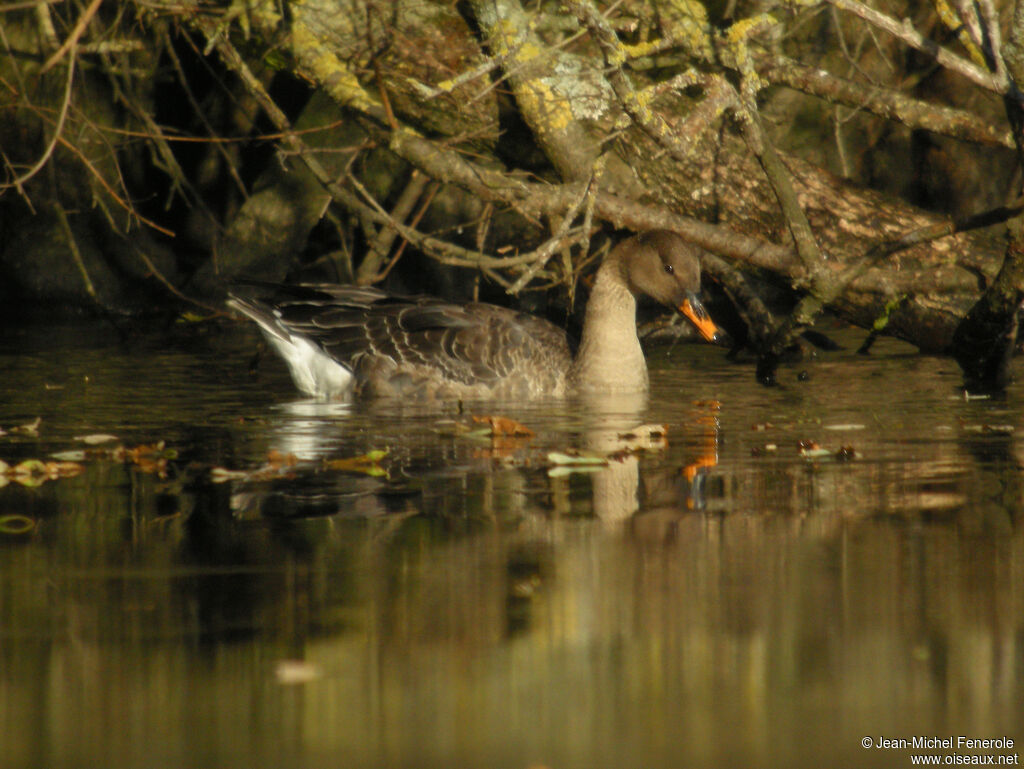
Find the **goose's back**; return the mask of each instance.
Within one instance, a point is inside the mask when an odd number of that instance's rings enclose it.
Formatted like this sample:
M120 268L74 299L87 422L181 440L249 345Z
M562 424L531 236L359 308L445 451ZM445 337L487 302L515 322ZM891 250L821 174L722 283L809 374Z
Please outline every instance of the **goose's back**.
M427 398L525 397L564 394L571 357L564 332L543 319L485 303L453 304L431 297L398 297L372 288L313 284L272 287L250 284L233 291L233 304L258 322L271 340L284 334L305 339L352 373L354 393L374 397Z

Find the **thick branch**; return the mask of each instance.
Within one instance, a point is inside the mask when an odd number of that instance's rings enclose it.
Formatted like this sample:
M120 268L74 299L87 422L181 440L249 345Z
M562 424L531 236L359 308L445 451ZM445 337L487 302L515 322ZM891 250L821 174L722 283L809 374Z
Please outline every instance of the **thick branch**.
M983 120L969 112L915 99L893 90L865 85L841 78L819 68L805 65L782 56L764 55L757 58L758 73L768 81L788 86L826 101L864 110L889 120L895 121L914 129L920 129L964 141L1015 148L1011 132Z

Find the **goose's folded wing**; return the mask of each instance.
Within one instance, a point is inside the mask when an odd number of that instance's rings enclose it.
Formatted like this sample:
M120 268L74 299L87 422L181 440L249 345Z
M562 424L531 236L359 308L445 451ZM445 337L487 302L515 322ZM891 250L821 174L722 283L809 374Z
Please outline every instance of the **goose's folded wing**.
M302 336L319 345L328 355L356 372L363 369L380 371L380 361L388 361L396 371L418 366L435 369L442 378L465 384L491 384L512 376L533 376L539 379L557 378L569 367L570 355L563 331L544 320L494 305L476 303L457 305L429 297L394 297L372 288L312 284L270 287L263 284L244 284L232 290L233 305L250 316L270 333Z
M340 312L329 321L337 329L320 340L324 348L332 356L351 360L357 368L362 360L386 358L400 371L412 366L435 370L445 379L469 385L490 385L513 376L528 376L533 367L545 378L568 369L569 353L564 334L550 323L497 306L481 304L455 305L428 298L405 300L389 299L375 303L363 316L354 318Z

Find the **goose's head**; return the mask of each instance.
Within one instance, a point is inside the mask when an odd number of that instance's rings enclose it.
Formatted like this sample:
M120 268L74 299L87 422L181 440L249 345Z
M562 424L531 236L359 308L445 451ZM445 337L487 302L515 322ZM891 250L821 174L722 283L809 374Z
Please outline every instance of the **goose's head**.
M707 341L716 341L718 330L698 298L700 287L700 274L699 249L674 232L659 230L643 233L620 243L608 258L618 261L621 272L629 289L635 296L646 295L663 304L674 307L689 320Z

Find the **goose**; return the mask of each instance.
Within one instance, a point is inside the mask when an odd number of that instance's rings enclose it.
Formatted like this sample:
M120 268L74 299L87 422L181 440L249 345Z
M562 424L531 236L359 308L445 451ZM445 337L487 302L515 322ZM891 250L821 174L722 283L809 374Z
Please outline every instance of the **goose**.
M375 288L326 284L281 285L255 282L238 283L230 290L228 304L256 322L270 344L284 360L299 391L317 399L349 399L355 397L421 399L529 398L584 393L627 393L647 390L647 366L636 330L636 298L645 295L679 310L708 341L716 341L718 331L697 297L700 286L699 250L674 232L659 230L642 233L621 241L602 261L587 304L579 348L574 358L563 330L546 320L497 305L482 303L453 304L433 297L392 295Z

